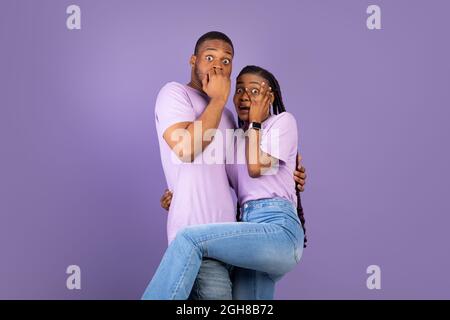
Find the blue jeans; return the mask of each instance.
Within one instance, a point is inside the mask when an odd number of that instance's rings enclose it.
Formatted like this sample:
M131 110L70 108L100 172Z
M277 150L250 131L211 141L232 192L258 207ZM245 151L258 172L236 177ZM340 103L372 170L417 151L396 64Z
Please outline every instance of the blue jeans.
M188 298L199 270L203 257L209 257L237 267L261 272L274 282L278 281L282 276L294 268L302 255L304 234L295 209L292 203L283 199L274 198L250 201L244 204L243 209L242 222L210 224L188 227L179 232L168 248L153 278L143 294L142 299L154 299L158 300L169 299L179 300Z
M220 261L208 258L203 258L200 268L189 297L189 300L232 300L232 284L230 276L230 272L233 267Z
M233 289L232 294L233 300L273 300L274 296L275 286L276 279L275 281L272 276L265 272L236 267L233 271L232 281L233 283Z

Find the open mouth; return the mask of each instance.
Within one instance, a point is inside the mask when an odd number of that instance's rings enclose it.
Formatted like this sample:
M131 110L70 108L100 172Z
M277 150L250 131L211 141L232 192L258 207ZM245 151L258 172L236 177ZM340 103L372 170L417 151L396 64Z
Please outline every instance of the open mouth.
M243 106L239 106L239 111L242 112L249 112L250 108L250 107Z

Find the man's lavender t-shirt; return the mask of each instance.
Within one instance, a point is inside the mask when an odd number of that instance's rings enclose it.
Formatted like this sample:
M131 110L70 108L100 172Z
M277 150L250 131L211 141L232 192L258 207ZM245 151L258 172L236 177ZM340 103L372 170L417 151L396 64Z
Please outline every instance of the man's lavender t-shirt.
M239 202L242 206L246 201L278 197L290 200L296 207L297 203L295 184L293 177L296 165L298 138L297 123L293 115L287 112L276 115L272 115L262 123L262 130L260 142L261 150L280 160L276 166L257 178L253 178L249 176L246 164L227 165L227 171L231 183L237 194ZM237 152L245 152L245 141L244 137L238 135L235 147L235 159L238 159Z
M197 156L193 163L184 163L176 157L162 136L167 128L179 122L193 122L199 117L209 103L209 97L203 93L186 85L174 82L170 82L161 89L158 95L155 108L155 118L160 150L161 159L168 187L173 192L173 196L168 214L167 231L169 243L174 239L178 231L189 225L194 225L212 223L230 222L235 221L234 206L230 186L225 169L226 141L225 129L234 129L234 120L231 112L225 108L218 129L222 134L223 139L217 136L213 140L203 152L207 153L214 149L223 148L222 155L218 152L220 158L216 158L213 164L205 163L202 156Z

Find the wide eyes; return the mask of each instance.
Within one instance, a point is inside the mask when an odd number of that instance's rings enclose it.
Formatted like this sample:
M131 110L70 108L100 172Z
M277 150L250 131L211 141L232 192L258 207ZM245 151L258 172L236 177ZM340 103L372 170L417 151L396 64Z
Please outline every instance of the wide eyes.
M231 62L231 60L227 58L226 58L222 60L222 63L225 65L229 65ZM214 59L215 58L211 55L207 55L205 58L208 62L212 62Z
M255 88L251 89L250 92L251 94L256 96L257 95L259 94L259 90ZM237 88L236 90L236 94L242 94L244 92L244 88Z
M251 93L254 95L258 95L259 94L259 90L255 88L251 90Z

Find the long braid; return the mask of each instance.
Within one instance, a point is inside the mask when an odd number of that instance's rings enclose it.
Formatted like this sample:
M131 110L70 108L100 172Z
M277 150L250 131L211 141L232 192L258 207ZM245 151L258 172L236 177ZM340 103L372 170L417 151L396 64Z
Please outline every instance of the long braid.
M274 93L274 100L272 106L274 116L275 115L282 113L286 111L282 98L280 85L274 75L268 71L260 67L250 65L243 68L239 74L238 78L244 74L256 74L267 80L269 83L273 93ZM306 235L305 221L303 209L301 202L300 192L296 184L297 208L297 214L301 223L304 233L304 245L305 249L307 240ZM238 200L237 207L236 220L240 222L240 205ZM245 123L238 118L238 124L241 129ZM298 158L297 156L296 164L296 168L298 168Z
M303 229L304 235L304 248L306 248L307 244L307 238L306 234L305 221L303 209L301 202L301 199L300 192L297 187L297 184L296 186L297 206L297 214L301 223ZM296 164L296 168L298 168L299 162L297 156Z

